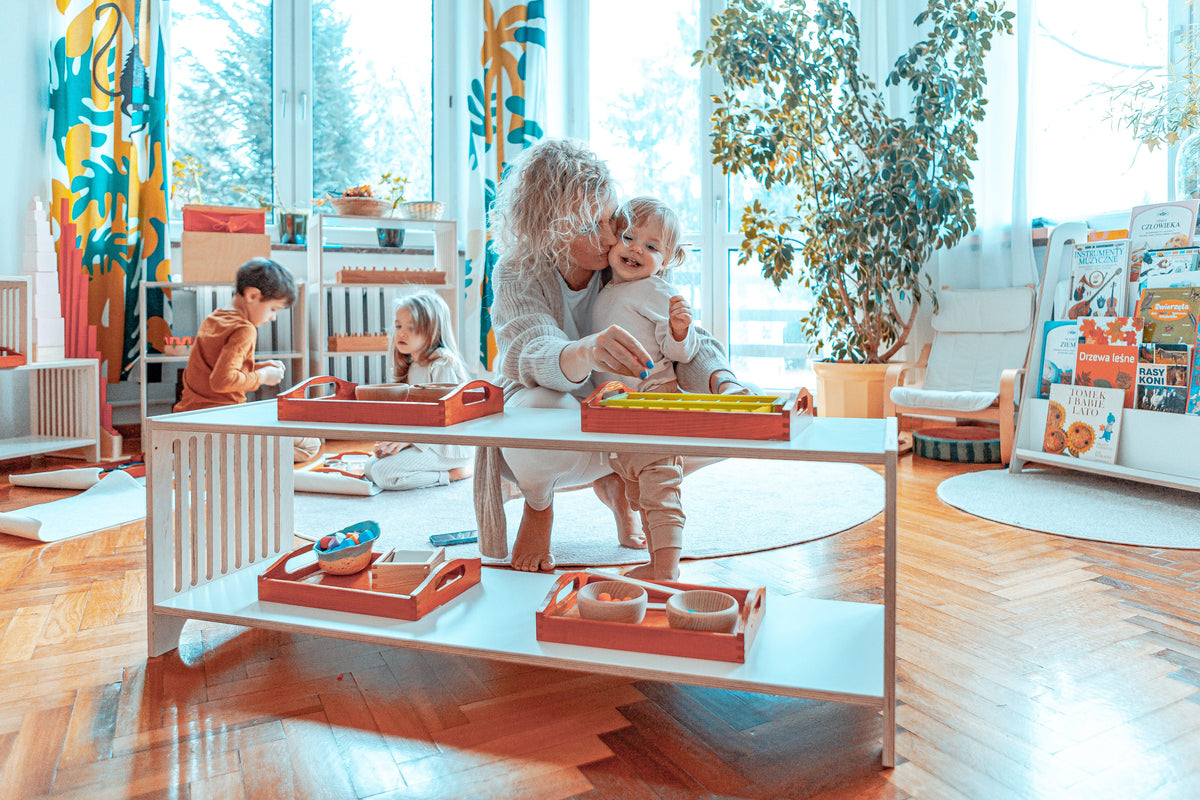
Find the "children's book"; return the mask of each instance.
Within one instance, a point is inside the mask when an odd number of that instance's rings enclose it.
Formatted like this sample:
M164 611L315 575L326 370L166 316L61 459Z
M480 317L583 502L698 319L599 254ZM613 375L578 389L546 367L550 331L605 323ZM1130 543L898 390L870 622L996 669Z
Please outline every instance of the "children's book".
M1200 346L1194 346L1192 349L1192 355L1190 369L1190 387L1186 409L1186 413L1191 414L1200 414L1200 362Z
M1135 407L1144 410L1181 414L1186 411L1189 385L1188 375L1192 357L1193 347L1186 345L1145 343L1139 348L1138 379Z
M1071 319L1090 316L1118 317L1125 313L1128 240L1076 243L1071 250L1071 268L1066 318Z
M1157 288L1180 285L1200 285L1196 279L1200 264L1200 247L1184 247L1148 251L1141 266L1140 276L1136 281L1130 280L1130 315L1139 315L1141 293L1147 288Z
M1039 373L1041 377L1038 397L1044 399L1048 397L1050 385L1056 383L1071 384L1073 379L1076 351L1079 338L1077 320L1051 320L1044 323L1042 358Z
M1145 289L1138 304L1138 316L1143 322L1143 342L1170 344L1195 344L1197 340L1197 316L1200 311L1200 287L1168 287L1164 288Z
M1136 317L1086 317L1078 320L1079 332L1073 381L1074 385L1121 389L1125 394L1124 407L1133 408L1136 396L1136 380L1138 360L1138 347L1140 340L1141 319Z
M1043 447L1043 451L1081 459L1110 463L1115 463L1123 406L1124 394L1122 390L1103 387L1057 384L1051 385Z
M1129 230L1129 265L1128 274L1130 282L1140 280L1141 267L1148 252L1164 248L1185 247L1192 245L1197 223L1197 216L1200 211L1200 199L1188 199L1180 201L1139 206L1132 209Z

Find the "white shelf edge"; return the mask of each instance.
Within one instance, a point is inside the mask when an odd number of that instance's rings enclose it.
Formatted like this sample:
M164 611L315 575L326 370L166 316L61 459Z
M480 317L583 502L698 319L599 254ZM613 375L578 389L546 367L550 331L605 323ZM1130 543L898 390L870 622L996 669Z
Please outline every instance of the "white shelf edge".
M44 436L22 436L0 439L0 461L54 452L81 447L89 447L95 445L95 441L91 439Z
M1014 455L1025 461L1043 464L1096 474L1109 476L1192 491L1200 491L1200 480L1192 479L1180 475L1126 467L1121 465L1075 458L1024 448L1015 448Z

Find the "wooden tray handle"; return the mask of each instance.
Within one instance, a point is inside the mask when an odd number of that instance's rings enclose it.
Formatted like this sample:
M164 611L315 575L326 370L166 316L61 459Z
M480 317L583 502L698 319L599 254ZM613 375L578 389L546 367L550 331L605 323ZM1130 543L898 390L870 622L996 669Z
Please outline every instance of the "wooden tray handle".
M267 570L263 573L262 578L286 580L299 580L312 574L320 569L315 559L315 552L313 556L314 559L312 563L293 572L288 570L288 564L294 559L306 552L312 552L313 544L309 543L301 546L282 556Z
M628 386L619 381L609 381L596 388L594 392L584 401L584 404L593 408L599 407L599 402L606 397L617 394L626 393L631 391Z
M745 599L739 614L740 620L740 628L744 630L750 619L757 611L760 606L765 602L765 589L762 587L756 587Z
M501 388L485 380L476 379L460 384L454 388L442 398L449 402L458 402L459 408L491 401L502 396ZM477 393L472 390L482 389L481 393ZM468 398L469 391L473 399Z
M556 616L561 615L572 606L572 602L576 592L589 581L589 576L582 572L568 572L560 575L548 593L542 605L542 614L549 616Z
M798 388L795 396L791 401L793 405L792 412L792 416L811 415L813 407L813 402L811 394L805 387Z
M442 605L459 594L460 584L472 576L478 581L480 570L479 559L455 559L443 563L412 591L411 596L416 597L428 596L432 602L432 608Z
M307 399L308 390L317 386L332 384L336 387L333 399L346 400L354 400L357 384L331 376L314 376L284 392L279 394L276 398L285 400L300 399Z

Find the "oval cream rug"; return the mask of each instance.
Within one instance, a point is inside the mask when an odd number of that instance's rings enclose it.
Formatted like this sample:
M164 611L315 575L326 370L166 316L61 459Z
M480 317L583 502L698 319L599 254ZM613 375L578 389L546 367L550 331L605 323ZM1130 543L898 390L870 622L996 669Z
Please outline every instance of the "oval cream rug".
M682 506L687 517L682 558L691 559L730 555L775 548L824 537L853 527L876 516L884 507L884 480L879 474L862 465L810 462L730 459L705 466L685 477L682 488ZM369 518L381 524L381 546L402 549L429 549L428 534L475 528L471 478L445 486L406 491L387 491L368 497L296 492L294 507L296 532L309 537L321 535ZM646 551L620 547L612 514L589 489L556 494L553 550L558 566L617 565L646 562ZM524 502L517 498L505 504L510 547L519 525ZM447 557L479 557L476 543L448 547Z
M938 486L937 495L942 501L975 516L1018 527L1075 538L1148 547L1200 549L1200 494L1149 484L1066 470L1027 470L1014 474L1005 468L965 473L947 479Z

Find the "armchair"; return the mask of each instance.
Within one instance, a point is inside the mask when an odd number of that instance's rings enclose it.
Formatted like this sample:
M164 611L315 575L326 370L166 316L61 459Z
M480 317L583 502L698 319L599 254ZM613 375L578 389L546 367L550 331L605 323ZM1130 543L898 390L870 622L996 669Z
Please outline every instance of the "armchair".
M1033 330L1034 290L1029 286L981 290L952 290L944 288L938 293L938 310L933 319L934 340L925 346L916 364L897 364L889 368L885 378L884 399L884 416L914 415L990 421L999 425L1002 461L1007 464L1012 454L1015 429L1017 379L1023 371ZM922 367L925 371L923 383L905 386L905 379Z

